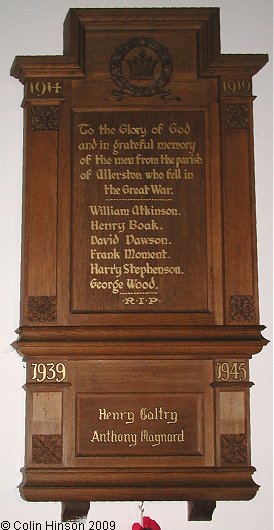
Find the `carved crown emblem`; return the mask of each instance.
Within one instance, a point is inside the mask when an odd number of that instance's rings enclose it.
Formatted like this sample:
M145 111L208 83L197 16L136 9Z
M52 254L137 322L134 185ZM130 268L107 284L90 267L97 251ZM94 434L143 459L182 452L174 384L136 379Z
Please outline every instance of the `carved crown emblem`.
M125 96L138 97L151 97L157 94L165 101L173 99L179 101L180 97L171 95L171 89L164 89L170 82L173 70L172 58L167 47L151 38L143 37L133 37L116 48L110 60L110 71L111 79L118 88L118 90L112 90L112 100L121 101ZM154 71L157 64L157 72ZM152 79L150 83L145 82ZM126 62L126 68L123 67ZM138 81L138 83L131 82Z
M154 58L146 53L145 49L142 48L138 55L134 56L133 59L126 60L129 67L130 75L130 79L135 80L139 80L154 79L154 70L157 63L159 62L157 58Z

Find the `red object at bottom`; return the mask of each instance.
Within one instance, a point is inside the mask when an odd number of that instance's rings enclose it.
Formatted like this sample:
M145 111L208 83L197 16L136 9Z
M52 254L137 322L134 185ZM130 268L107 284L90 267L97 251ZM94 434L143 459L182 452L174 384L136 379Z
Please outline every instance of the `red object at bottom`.
M148 516L144 516L143 519L143 525L142 525L138 523L134 523L132 526L132 530L161 530L161 529L157 522L153 520L149 517Z

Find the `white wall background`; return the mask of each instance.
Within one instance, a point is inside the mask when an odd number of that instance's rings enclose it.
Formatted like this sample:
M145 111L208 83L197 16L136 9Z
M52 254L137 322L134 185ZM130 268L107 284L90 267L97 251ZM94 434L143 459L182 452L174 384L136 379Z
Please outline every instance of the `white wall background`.
M9 70L15 55L51 55L62 54L62 25L69 7L195 7L204 6L221 8L221 40L223 53L270 53L272 45L272 0L218 0L163 1L159 0L115 0L86 1L58 0L10 0L1 4L0 59L0 103L1 107L0 146L1 162L0 189L1 204L0 245L1 250L0 271L1 302L0 309L0 368L1 372L0 399L1 422L0 449L0 522L9 520L13 529L15 521L19 521L23 530L33 530L30 522L41 522L44 530L46 521L60 521L60 503L27 503L20 498L17 487L21 480L20 468L24 460L24 392L21 388L25 379L25 368L20 358L9 345L17 338L14 332L19 323L19 293L21 210L22 134L22 110L20 106L23 95L23 86L9 75ZM145 502L145 514L157 520L163 530L193 529L232 530L272 530L272 376L271 345L251 360L251 378L256 385L251 391L252 445L252 463L257 469L254 479L262 487L254 500L247 502L219 502L211 522L187 522L186 502ZM261 322L268 326L264 336L271 339L272 235L271 225L272 221L272 84L271 67L269 63L254 79L254 94L258 96L254 104L255 120L255 148L257 195L257 215L261 317ZM132 523L139 521L138 503L93 503L87 520L116 520L116 530L131 530Z

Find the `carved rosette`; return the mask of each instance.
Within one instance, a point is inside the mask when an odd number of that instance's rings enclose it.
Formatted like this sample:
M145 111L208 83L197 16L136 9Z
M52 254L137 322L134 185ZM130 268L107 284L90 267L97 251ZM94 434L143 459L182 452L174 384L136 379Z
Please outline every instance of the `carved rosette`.
M57 319L57 303L56 296L30 296L28 299L28 318L30 322L55 322Z
M53 131L59 129L59 107L55 105L31 105L31 131Z
M247 451L247 439L246 434L221 434L220 438L221 454L221 464L248 464Z
M224 118L225 128L242 129L249 128L250 124L249 115L249 108L247 104L234 103L232 104L226 104L224 111Z
M37 435L32 435L32 462L36 464L55 464L62 463L63 451L63 440L61 435L44 435L41 434Z
M230 295L230 319L233 321L250 321L254 322L256 320L255 307L255 301L253 295Z

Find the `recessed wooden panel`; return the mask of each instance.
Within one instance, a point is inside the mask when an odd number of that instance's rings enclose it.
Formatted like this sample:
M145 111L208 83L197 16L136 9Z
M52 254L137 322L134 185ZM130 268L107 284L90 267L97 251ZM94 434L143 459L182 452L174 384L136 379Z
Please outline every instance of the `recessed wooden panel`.
M178 72L178 77L173 81L179 80L184 71L183 79L196 79L196 49L197 45L196 38L196 32L191 28L183 28L183 23L174 17L173 20L166 20L166 27L164 32L161 24L152 28L150 22L146 22L147 28L144 30L144 23L135 21L134 28L134 32L126 27L127 22L117 22L111 31L100 31L100 25L95 22L91 22L87 28L86 44L87 48L86 57L86 65L87 77L93 77L95 72L102 80L101 88L105 90L113 90L108 73L109 69L109 57L113 56L115 51L125 46L124 50L134 34L135 42L139 39L147 39L151 44L151 55L153 55L153 43L155 51L155 42L161 46L165 46L171 54L174 66ZM130 49L130 44L126 60L130 61L136 55L136 49ZM161 70L161 64L158 58L154 73L154 77L159 77ZM125 76L129 78L130 74L129 66L126 61L123 64ZM181 47L178 46L178 38L180 41Z
M223 182L224 200L224 237L226 281L226 322L234 325L240 322L257 322L258 317L254 294L256 290L254 271L254 262L256 258L253 247L254 235L255 230L252 209L252 199L251 181L253 174L252 160L250 150L250 130L252 126L250 114L250 107L247 103L241 104L237 103L224 104L223 115L224 124L223 129L223 170L224 178ZM234 310L236 305L238 309Z
M72 240L72 310L77 312L98 311L208 311L207 263L205 143L204 115L202 111L174 112L127 112L85 112L74 113L73 130L74 140Z
M90 392L90 388L96 394L102 392L109 393L115 392L115 389L121 389L125 392L143 393L145 389L150 389L150 392L176 393L189 392L201 392L206 386L209 387L210 367L210 363L205 361L202 363L198 361L178 361L174 360L171 362L160 360L156 363L152 360L133 360L129 361L123 360L109 361L79 361L75 362L75 388L77 392Z
M231 392L222 391L220 394L220 434L234 434L245 433L246 429L245 408L245 393L236 391Z
M56 255L57 193L57 148L58 134L56 130L39 130L31 130L26 153L28 172L26 180L26 185L28 192L25 203L25 220L27 228L26 239L26 285L29 296L45 296L56 295ZM28 127L31 128L31 122Z
M134 394L90 395L78 393L77 398L76 433L77 447L77 456L86 456L145 455L149 456L158 455L200 455L203 447L203 403L201 394L176 394L172 395L143 393L141 397Z
M47 435L52 434L62 434L62 392L34 392L33 397L33 408L32 431L35 434L43 434Z

